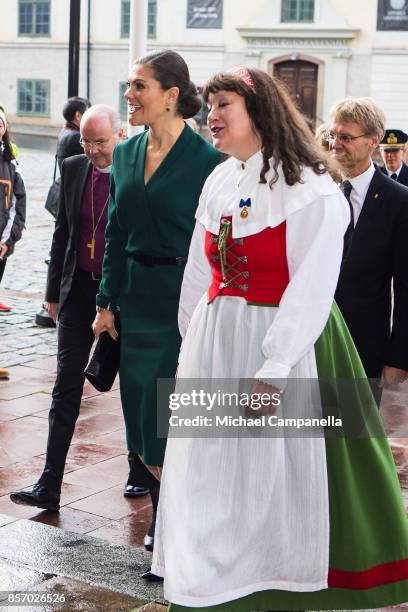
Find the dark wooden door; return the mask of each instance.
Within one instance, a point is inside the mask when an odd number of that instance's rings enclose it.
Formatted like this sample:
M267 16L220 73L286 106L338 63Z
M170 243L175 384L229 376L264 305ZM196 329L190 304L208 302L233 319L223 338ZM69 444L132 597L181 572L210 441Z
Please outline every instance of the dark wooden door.
M300 111L314 124L316 117L317 78L318 66L310 62L299 60L290 60L274 64L274 75L285 82Z

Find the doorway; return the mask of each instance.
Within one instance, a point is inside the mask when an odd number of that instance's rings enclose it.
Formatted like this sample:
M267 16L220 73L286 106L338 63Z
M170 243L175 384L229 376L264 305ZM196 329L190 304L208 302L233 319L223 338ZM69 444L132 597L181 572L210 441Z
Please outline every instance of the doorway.
M315 128L316 116L317 84L318 74L318 65L308 61L300 60L288 60L273 64L274 76L284 81L290 93L298 108L311 123L311 127Z

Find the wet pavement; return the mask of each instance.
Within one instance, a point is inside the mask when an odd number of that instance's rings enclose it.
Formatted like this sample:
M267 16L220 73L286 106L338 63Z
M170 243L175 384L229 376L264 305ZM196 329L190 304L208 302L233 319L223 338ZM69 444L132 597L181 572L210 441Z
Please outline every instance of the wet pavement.
M139 575L149 567L151 555L143 549L143 538L151 518L149 497L131 499L122 497L128 469L121 408L117 382L109 393L99 394L89 383L85 385L80 414L68 459L63 484L60 513L49 513L11 503L8 496L11 491L31 487L37 480L43 468L48 428L47 419L56 367L56 330L45 330L34 325L34 317L42 302L47 268L44 262L49 250L54 222L43 208L44 197L52 176L53 160L49 153L28 151L21 154L21 167L26 179L29 197L26 233L9 262L0 290L0 301L7 301L14 308L10 314L0 314L1 367L10 366L11 381L0 382L0 610L7 610L5 591L27 590L56 595L66 593L69 603L25 607L21 610L56 610L116 611L136 609L148 602L162 602L162 587L145 583ZM383 411L391 441L405 503L408 508L408 382L397 391L384 393ZM153 603L143 612L156 612L164 607ZM388 609L408 612L408 605Z

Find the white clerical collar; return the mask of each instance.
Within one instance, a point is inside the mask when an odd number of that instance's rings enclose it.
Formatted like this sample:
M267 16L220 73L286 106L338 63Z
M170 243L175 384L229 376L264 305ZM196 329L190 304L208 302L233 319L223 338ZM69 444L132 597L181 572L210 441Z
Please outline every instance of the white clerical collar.
M110 173L111 171L112 165L110 165L104 168L100 168L95 165L93 166L101 173Z
M387 167L386 168L388 176L390 177L394 174L398 175L396 176L398 177L401 171L402 167L402 162L399 167L396 171L389 171Z
M367 191L369 185L375 172L375 167L372 161L368 169L361 174L355 177L351 178L345 177L351 184L353 188L359 195Z

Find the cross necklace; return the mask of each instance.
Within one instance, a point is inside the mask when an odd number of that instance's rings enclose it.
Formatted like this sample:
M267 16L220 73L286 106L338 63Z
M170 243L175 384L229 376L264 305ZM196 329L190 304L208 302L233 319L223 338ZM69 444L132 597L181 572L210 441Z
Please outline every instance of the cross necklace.
M106 207L109 199L109 194L103 207L96 224L95 223L94 200L94 181L93 183L94 175L94 171L92 168L91 200L92 222L92 237L91 242L86 245L90 250L90 259L94 261L95 255L95 234L100 222Z

